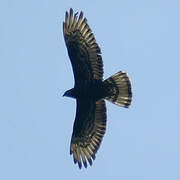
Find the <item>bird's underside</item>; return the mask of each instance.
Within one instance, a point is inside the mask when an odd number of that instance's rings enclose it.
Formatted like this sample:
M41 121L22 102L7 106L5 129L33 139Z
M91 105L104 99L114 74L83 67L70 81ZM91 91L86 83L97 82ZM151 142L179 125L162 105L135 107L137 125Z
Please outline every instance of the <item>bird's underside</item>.
M73 154L74 162L78 164L80 169L82 166L82 162L86 168L88 161L91 166L92 164L92 160L94 160L96 153L99 148L106 130L106 110L105 99L110 101L113 103L123 107L129 107L132 97L131 88L131 84L127 73L121 71L115 74L107 79L103 81L103 64L100 49L90 28L87 23L87 19L83 17L82 11L78 17L76 12L74 15L72 8L69 12L70 13L66 12L65 22L63 22L63 30L65 41L72 66L74 75L75 83L75 87L65 92L64 96L75 97L77 105L76 108L76 115L73 130L70 148L70 154Z

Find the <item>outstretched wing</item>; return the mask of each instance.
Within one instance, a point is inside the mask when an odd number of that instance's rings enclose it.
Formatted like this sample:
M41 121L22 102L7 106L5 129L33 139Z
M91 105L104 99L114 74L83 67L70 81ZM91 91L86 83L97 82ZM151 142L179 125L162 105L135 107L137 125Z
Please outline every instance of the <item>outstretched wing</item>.
M100 100L96 102L89 100L77 100L77 105L76 116L73 129L72 140L71 138L70 154L73 154L74 162L75 163L79 162L78 163L80 169L82 166L82 161L85 167L87 167L87 160L91 166L92 164L92 159L94 160L95 159L95 155L100 145L106 129L106 109L105 102L104 100Z
M69 14L67 11L65 18L65 22L63 22L63 30L65 41L70 59L72 64L74 74L75 82L75 86L78 87L82 87L82 85L88 83L94 79L102 80L103 78L103 66L100 49L90 28L88 24L87 23L87 19L83 18L83 14L81 11L79 17L77 17L77 13L73 15L73 11L71 7Z

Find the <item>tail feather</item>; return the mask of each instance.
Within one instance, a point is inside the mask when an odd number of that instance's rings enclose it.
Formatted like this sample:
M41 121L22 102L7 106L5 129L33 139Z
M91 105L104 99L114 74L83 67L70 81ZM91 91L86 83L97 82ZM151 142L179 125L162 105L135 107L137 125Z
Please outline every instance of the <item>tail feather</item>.
M131 103L132 99L131 83L129 78L127 74L127 73L121 71L117 73L105 80L104 83L106 87L107 91L107 97L106 95L105 99L110 101L111 102L120 106L128 108Z

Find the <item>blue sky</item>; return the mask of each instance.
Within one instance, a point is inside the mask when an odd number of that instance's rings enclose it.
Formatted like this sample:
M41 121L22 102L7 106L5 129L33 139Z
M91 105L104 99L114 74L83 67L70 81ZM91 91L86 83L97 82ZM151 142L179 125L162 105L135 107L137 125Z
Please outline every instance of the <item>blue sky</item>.
M85 1L81 0L54 1L46 0L16 1L8 0L0 2L0 83L1 87L0 100L0 179L7 180L34 180L85 179L100 178L105 180L110 178L128 180L157 180L162 179L167 180L171 179L175 180L180 178L180 129L180 94L180 62L180 0L151 0L146 1L138 0ZM107 131L92 167L85 169L79 170L77 165L73 164L72 156L69 155L69 148L76 107L75 100L62 97L63 92L74 86L73 74L65 45L62 30L62 24L65 13L71 7L76 11L83 10L85 16L94 33L101 50L104 63L104 77L106 78L121 70L127 71L132 81L133 95L133 101L130 109L124 109L113 104L107 102Z

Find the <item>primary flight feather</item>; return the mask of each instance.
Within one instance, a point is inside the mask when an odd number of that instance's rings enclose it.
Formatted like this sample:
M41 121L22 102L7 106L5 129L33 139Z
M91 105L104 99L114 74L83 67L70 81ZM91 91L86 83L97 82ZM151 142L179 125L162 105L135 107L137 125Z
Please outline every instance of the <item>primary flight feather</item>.
M63 22L63 31L65 42L67 47L68 53L72 66L74 75L75 83L74 88L69 90L64 93L64 96L72 97L76 99L77 106L76 109L76 115L73 130L70 148L70 154L73 154L74 163L78 163L80 169L83 163L86 168L88 161L91 166L94 159L97 151L101 143L106 130L106 110L105 99L110 101L113 103L123 107L128 107L131 103L132 98L131 85L129 78L126 73L121 71L107 79L103 81L103 64L101 55L101 51L89 26L87 23L87 19L83 17L83 12L81 11L78 17L78 13L76 13L74 15L72 7L69 12L66 12L65 18L65 22Z

